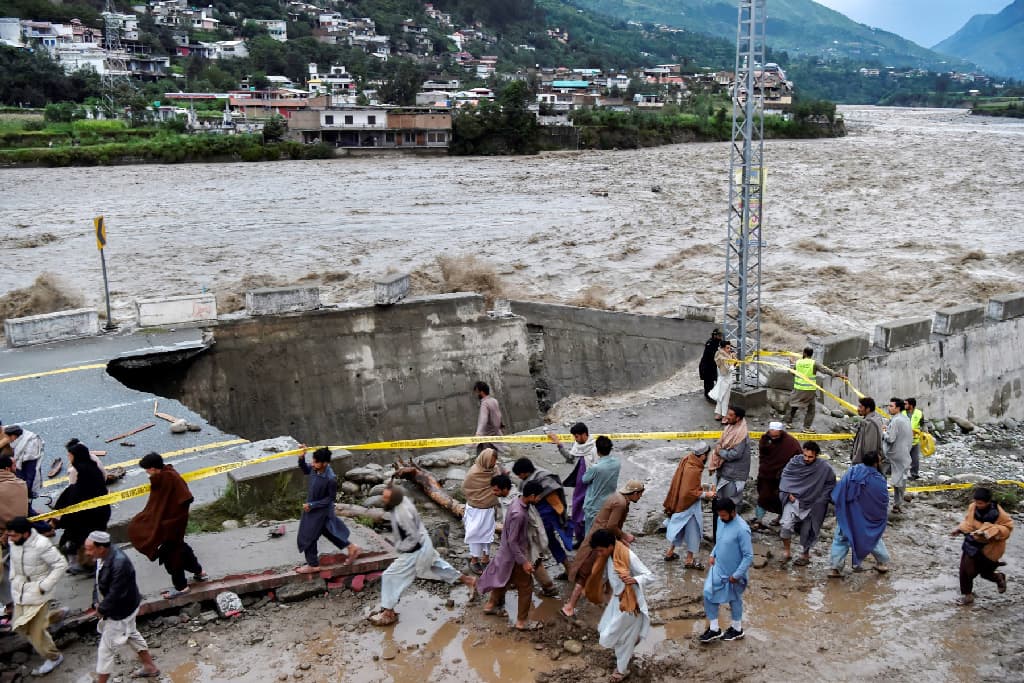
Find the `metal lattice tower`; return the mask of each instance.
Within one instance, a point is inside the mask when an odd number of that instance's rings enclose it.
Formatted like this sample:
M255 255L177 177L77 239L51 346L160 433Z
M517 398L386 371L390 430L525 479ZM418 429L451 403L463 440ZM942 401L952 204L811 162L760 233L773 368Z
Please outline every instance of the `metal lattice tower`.
M760 331L762 224L762 204L764 185L763 152L763 77L758 78L765 61L766 0L739 0L735 80L731 94L733 103L730 166L730 181L724 312L724 336L736 344L737 356L743 359L760 348ZM755 388L759 383L756 366L745 365L737 386L739 390Z
M121 27L120 20L116 15L116 9L112 0L107 0L103 14L104 20L104 73L102 79L102 89L104 102L109 116L116 116L118 107L134 90L129 70L125 61L126 53L121 41Z

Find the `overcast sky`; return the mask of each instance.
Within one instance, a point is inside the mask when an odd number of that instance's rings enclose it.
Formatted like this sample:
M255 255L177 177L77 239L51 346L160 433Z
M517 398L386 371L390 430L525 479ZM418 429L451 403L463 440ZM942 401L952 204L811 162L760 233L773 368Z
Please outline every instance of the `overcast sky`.
M1013 0L816 0L822 4L841 12L855 21L894 32L928 48L953 34L974 14L985 13L997 13ZM771 5L769 1L767 13L771 14Z

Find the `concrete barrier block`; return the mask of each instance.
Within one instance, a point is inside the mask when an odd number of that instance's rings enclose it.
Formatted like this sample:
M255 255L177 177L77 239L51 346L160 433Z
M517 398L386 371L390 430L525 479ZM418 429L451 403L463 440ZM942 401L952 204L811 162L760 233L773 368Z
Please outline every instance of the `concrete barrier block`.
M1001 321L1024 316L1024 292L1015 292L991 297L988 303L987 310L987 317L999 321Z
M321 308L319 287L306 287L264 288L246 291L246 310L249 315L264 315L313 310Z
M16 347L55 341L79 338L97 335L99 331L97 311L84 308L46 314L16 318L9 318L4 321L4 328L7 344L12 347Z
M979 304L970 304L961 306L949 307L938 310L934 315L932 331L936 334L949 335L957 333L984 323L986 314L986 306Z
M814 351L814 358L827 367L846 364L867 356L870 348L870 340L867 334L850 334L825 337L810 344Z
M914 317L901 319L878 325L875 331L875 344L886 350L892 350L927 342L930 338L931 333L932 319L927 317Z
M410 277L407 273L388 277L375 282L374 300L376 305L389 305L399 302L407 296L410 290Z
M713 306L684 304L680 306L678 317L685 320L694 320L710 322L716 322L716 317L721 309Z
M216 300L213 294L199 294L153 299L139 300L135 301L138 323L141 327L148 327L213 320L217 318Z

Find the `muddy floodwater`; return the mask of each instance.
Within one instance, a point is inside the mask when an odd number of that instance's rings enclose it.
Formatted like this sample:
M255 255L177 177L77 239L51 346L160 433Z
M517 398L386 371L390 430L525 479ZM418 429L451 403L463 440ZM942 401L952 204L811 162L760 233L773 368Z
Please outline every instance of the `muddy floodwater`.
M307 277L320 283L327 301L369 301L373 278L389 270L413 271L420 289L439 289L438 255L476 255L510 296L587 303L656 314L671 313L681 304L721 304L727 191L728 144L692 144L633 151L565 152L522 158L420 158L393 156L328 161L0 170L0 244L9 256L0 275L0 293L30 284L40 272L55 272L92 302L101 290L98 258L90 232L92 216L103 213L109 226L108 259L117 315L127 315L133 298L207 290L237 292L255 284L281 284ZM845 140L774 141L766 145L765 326L769 339L797 341L808 333L864 329L881 319L927 314L943 305L975 301L1019 287L1024 273L1024 248L1014 211L1024 190L1024 121L969 116L966 111L844 107L850 134Z

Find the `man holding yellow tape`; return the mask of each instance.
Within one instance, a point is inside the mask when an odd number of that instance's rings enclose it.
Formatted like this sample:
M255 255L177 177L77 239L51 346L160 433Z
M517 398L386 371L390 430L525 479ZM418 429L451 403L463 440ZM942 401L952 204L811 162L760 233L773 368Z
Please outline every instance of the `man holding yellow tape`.
M793 391L789 403L789 416L788 420L790 429L795 420L798 410L805 409L803 424L803 432L814 432L813 423L816 412L817 390L817 373L819 372L834 378L846 379L846 377L819 363L813 359L813 348L807 346L803 351L803 357L795 362L795 370L793 384Z

